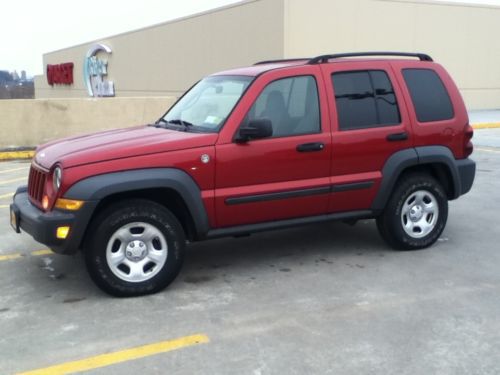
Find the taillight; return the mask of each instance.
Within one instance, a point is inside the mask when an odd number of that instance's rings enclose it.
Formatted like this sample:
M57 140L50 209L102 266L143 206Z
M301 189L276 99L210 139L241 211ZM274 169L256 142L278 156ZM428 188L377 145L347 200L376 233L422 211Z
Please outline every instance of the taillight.
M469 123L467 123L464 130L464 138L463 143L464 147L463 150L464 154L464 158L465 158L472 154L473 150L473 144L471 140L473 136L474 131L472 127Z

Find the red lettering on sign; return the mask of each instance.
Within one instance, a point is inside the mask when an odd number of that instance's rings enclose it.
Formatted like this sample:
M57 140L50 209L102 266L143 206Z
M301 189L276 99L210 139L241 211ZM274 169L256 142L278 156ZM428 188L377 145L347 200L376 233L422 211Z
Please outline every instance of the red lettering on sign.
M49 85L60 84L64 84L69 85L73 84L73 71L74 63L64 63L62 64L57 64L53 65L49 64L47 66L47 81Z

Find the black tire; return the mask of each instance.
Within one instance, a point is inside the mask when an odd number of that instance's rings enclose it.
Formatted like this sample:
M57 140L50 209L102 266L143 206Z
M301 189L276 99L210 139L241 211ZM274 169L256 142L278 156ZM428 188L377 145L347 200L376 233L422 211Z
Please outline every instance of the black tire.
M166 208L154 202L140 199L122 201L112 205L103 210L92 222L84 246L84 252L87 269L92 279L100 289L111 295L119 297L130 297L155 293L165 288L176 278L182 265L186 241L183 229L176 217ZM115 242L109 245L111 250L108 251L108 244L118 230L127 230L127 225L132 226L129 230L132 235L135 223L141 224L156 231L158 237L154 237L150 242L157 241L164 249L154 250L161 254L165 251L166 255L161 255L162 261L157 264L151 262L141 268L147 280L128 281L126 273L119 278L120 270L126 270L127 266L119 265L112 268L106 259L115 248ZM117 239L120 255L126 253L121 244L128 243ZM151 252L150 246L143 242L148 250L140 255ZM150 276L153 272L146 267L153 269L155 276ZM134 258L133 262L139 262L138 258ZM129 267L129 274L133 273ZM132 264L127 257L126 261ZM145 263L149 259L144 258Z
M384 240L392 247L397 250L416 250L428 247L435 243L444 229L447 221L448 211L448 200L445 192L440 183L431 176L424 173L415 173L411 174L403 175L398 181L390 198L382 214L376 220L379 232ZM407 215L403 218L402 211L406 201L411 199L419 191L428 192L435 200L438 208L437 219L430 216L430 221L434 223L429 233L424 236L425 231L420 234L416 231L411 236L406 231L403 223L409 219ZM423 236L416 239L415 236Z

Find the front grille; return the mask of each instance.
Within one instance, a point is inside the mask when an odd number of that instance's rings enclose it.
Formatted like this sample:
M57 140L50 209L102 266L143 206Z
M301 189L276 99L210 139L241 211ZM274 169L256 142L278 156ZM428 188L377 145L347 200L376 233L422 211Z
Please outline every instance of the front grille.
M33 165L31 165L28 182L28 193L31 200L39 206L41 205L45 185L47 177L47 173L37 168Z

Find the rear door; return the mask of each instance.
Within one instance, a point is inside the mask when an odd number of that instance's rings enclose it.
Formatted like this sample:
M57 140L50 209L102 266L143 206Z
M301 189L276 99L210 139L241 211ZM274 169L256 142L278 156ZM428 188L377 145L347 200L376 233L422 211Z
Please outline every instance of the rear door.
M322 66L332 118L332 158L331 171L333 190L329 204L329 212L338 212L370 208L381 181L383 165L391 155L400 150L413 147L411 127L403 96L392 71L389 63L381 61L327 63Z
M299 66L292 69L270 71L257 78L221 132L216 149L216 180L215 203L217 227L223 227L324 214L328 207L331 146L330 126L325 91L319 66ZM245 143L238 143L234 141L240 127L251 120L265 118L272 120L273 136L268 138L251 140Z

